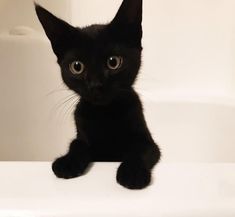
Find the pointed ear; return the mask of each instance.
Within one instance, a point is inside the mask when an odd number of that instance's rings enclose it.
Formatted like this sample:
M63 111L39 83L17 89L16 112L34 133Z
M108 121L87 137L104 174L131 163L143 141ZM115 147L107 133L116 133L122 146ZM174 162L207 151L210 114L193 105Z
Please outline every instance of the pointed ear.
M64 21L58 18L48 11L39 5L35 3L35 10L40 22L42 25L46 34L50 41L54 52L57 56L58 57L61 55L71 39L70 37L72 37L75 28L70 25Z
M115 17L110 24L114 32L125 39L129 40L128 44L129 43L135 43L135 45L140 46L141 46L142 31L142 0L123 0L123 1Z
M142 0L123 0L123 1L113 21L112 21L113 23L126 24L132 24L141 25L142 19Z

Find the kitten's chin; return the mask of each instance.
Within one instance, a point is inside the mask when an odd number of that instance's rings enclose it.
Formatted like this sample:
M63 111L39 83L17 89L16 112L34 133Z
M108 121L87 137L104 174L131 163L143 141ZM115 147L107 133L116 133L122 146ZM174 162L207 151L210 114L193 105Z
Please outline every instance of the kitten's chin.
M99 97L88 97L90 98L85 98L86 101L93 105L100 106L104 106L108 105L112 102L112 98L108 98L102 97L103 98Z

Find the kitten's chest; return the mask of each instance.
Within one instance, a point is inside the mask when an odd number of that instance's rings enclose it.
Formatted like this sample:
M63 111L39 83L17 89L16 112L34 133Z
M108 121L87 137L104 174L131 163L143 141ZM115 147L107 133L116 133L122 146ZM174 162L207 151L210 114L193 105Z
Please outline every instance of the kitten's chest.
M79 135L79 132L86 136L89 141L94 142L100 142L102 143L112 141L117 141L122 137L124 136L127 123L126 116L124 112L125 111L119 111L115 109L93 110L86 110L86 111L78 109L75 115L75 116L78 132Z

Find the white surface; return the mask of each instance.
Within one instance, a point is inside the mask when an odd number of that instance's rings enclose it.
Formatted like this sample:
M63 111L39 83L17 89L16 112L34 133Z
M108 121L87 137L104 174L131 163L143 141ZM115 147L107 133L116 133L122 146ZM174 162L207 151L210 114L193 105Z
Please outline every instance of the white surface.
M128 217L132 216L139 217L235 217L235 164L164 164L160 163L155 169L153 173L154 181L152 185L145 190L137 191L132 191L124 188L117 184L115 180L115 176L118 163L96 163L86 175L79 178L68 180L57 179L52 173L50 167L50 163L0 162L0 178L1 182L0 189L0 217L7 217L94 217Z
M219 97L208 97L202 96L196 97L191 95L179 96L176 95L172 96L155 93L151 96L148 92L141 95L144 100L144 105L147 123L153 136L161 148L163 156L161 160L169 162L235 162L235 136L234 132L235 126L235 100L231 98Z

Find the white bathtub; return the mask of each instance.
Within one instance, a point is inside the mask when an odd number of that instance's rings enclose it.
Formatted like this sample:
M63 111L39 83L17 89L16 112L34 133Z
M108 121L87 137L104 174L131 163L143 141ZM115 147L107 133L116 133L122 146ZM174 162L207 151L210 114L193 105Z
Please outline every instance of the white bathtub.
M14 36L6 34L0 34L0 64L3 70L0 74L0 96L1 100L0 113L0 161L29 161L27 162L0 162L0 217L71 217L80 216L91 217L95 216L124 217L130 216L143 217L235 217L235 179L234 175L235 145L235 101L232 97L205 95L182 91L177 93L173 92L157 91L146 87L155 87L155 83L142 80L138 83L138 89L144 105L147 122L154 137L162 150L163 159L153 172L154 183L144 191L132 191L124 189L115 182L115 174L118 164L96 164L86 176L77 179L67 180L60 180L53 175L50 166L52 162L31 162L35 161L51 161L58 156L66 152L69 142L74 137L75 132L72 115L64 114L70 107L61 108L56 104L61 104L70 93L64 90L56 60L51 51L49 43L41 34L32 32L27 36Z
M222 97L188 95L182 94L172 95L160 93L149 92L145 92L141 95L144 100L144 104L147 121L152 133L162 150L163 156L163 161L192 162L235 162L235 135L234 131L235 127L235 102L234 98Z
M0 162L0 217L75 217L79 216L90 217L127 217L131 216L140 217L235 217L235 137L234 54L233 29L234 4L230 1L174 1L145 1L144 33L144 57L143 76L138 83L138 90L144 103L146 117L149 127L163 154L162 160L154 169L152 186L142 191L131 191L123 188L115 182L115 174L119 163L100 163L91 168L87 175L76 179L66 180L56 179L51 170L51 161L56 157L66 152L69 143L75 134L70 104L60 106L70 93L64 90L56 61L45 35L29 29L25 32L16 29L9 34L9 29L15 25L27 25L43 31L32 9L32 0L23 1L16 7L12 8L11 3L15 6L16 1L0 1L0 9L2 9L0 25L7 32L0 31ZM100 17L100 0L94 1L92 7L88 1L64 1L56 5L43 0L37 0L49 9L77 24L87 24L102 18L110 20L116 10L110 0L101 1L110 9ZM91 11L92 16L87 17L85 8ZM16 14L19 10L26 11L22 14ZM117 8L120 1L115 2Z
M0 217L90 217L235 217L235 164L224 163L161 163L154 169L153 174L154 181L152 185L145 190L137 191L132 191L125 189L116 183L115 178L118 163L96 163L91 169L87 175L76 179L64 180L57 179L52 173L49 162L2 162L0 165L0 178L1 182L0 189Z
M0 113L0 146L1 150L0 155L0 160L10 160L51 161L56 157L66 152L69 143L75 134L72 112L71 102L61 105L71 93L63 86L58 66L57 66L55 57L52 53L49 42L43 35L32 30L24 35L10 35L7 33L0 34L0 64L3 70L0 74L0 96L1 100ZM137 89L141 96L144 105L147 122L152 133L162 150L163 156L162 161L173 162L235 162L235 136L234 132L235 126L235 99L227 96L217 96L194 93L183 91L176 93L156 90L156 83L140 79L137 86Z

